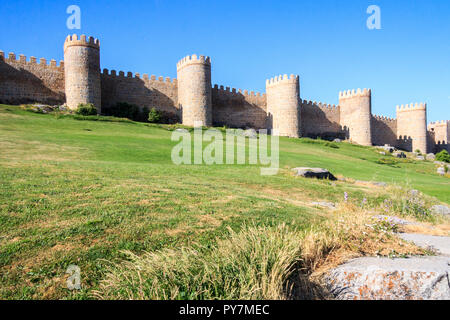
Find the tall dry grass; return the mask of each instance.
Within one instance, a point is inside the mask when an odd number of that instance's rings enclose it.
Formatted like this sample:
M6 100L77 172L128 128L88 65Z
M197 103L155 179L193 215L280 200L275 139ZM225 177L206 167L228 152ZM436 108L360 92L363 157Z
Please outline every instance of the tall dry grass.
M245 226L238 233L229 229L229 238L221 239L212 247L168 249L137 256L130 252L125 252L128 260L110 264L105 278L100 285L100 289L94 292L94 297L101 299L205 299L270 300L327 298L327 293L320 285L320 275L330 268L337 265L350 258L365 255L381 255L421 253L420 249L402 242L381 227L366 212L350 203L342 203L338 212L333 212L325 224L313 226L307 230L298 230L283 224L275 227L261 226Z

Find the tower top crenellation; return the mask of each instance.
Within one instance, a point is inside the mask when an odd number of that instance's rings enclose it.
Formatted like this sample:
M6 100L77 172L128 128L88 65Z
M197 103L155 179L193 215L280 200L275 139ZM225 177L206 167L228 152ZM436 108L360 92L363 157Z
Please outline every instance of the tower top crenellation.
M292 83L290 84L294 83L294 84L299 82L299 76L297 75L292 74L289 76L286 74L282 75L276 76L273 78L267 79L266 82L266 87L270 87L275 86L281 84Z
M404 112L416 110L426 110L426 106L427 107L426 103L410 103L412 104L401 105L396 107L397 112Z
M184 58L180 60L177 64L177 70L178 70L186 66L187 65L197 64L201 64L209 66L211 66L211 58L208 56L201 55L197 56L196 54L192 54L194 55L184 57Z
M94 37L86 37L86 35L82 35L78 37L76 34L71 35L67 36L64 45L64 52L68 47L75 46L81 46L90 47L96 49L100 49L100 41L97 39L92 38Z
M371 89L367 89L367 88L362 89L358 88L356 91L355 89L351 90L343 91L339 92L339 99L347 99L356 97L367 96L371 96Z

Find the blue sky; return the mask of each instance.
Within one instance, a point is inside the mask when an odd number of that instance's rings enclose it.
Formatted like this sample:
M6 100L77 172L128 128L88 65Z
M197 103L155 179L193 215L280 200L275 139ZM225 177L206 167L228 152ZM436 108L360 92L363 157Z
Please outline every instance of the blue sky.
M101 40L101 68L152 74L176 78L176 62L184 56L195 53L212 56L213 65L212 83L264 93L266 79L279 74L292 73L301 75L301 98L333 104L338 104L338 91L365 87L373 89L373 114L395 117L395 105L422 101L428 103L428 121L450 119L450 0L354 0L318 0L202 1L156 0L134 1L103 0L99 1L65 1L3 0L0 5L0 50L61 61L63 57L63 41L68 34L75 33L95 36ZM80 5L82 14L82 30L68 30L66 8L71 4ZM381 9L382 30L367 30L366 21L369 16L366 12L368 5L378 5Z

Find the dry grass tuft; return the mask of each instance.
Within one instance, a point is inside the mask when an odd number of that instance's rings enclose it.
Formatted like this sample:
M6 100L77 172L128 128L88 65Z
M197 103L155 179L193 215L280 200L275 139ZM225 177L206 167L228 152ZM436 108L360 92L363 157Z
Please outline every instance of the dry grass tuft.
M351 258L366 255L382 255L386 256L424 253L421 249L400 240L382 225L374 221L370 214L350 203L343 203L339 207L324 224L314 226L307 230L297 230L282 224L275 227L259 226L243 227L239 233L229 229L229 238L220 240L212 247L199 246L195 248L168 249L137 256L130 252L124 252L128 260L110 264L105 278L100 285L100 290L94 292L94 297L104 299L242 299L250 300L313 299L328 297L319 282L320 276L329 269Z

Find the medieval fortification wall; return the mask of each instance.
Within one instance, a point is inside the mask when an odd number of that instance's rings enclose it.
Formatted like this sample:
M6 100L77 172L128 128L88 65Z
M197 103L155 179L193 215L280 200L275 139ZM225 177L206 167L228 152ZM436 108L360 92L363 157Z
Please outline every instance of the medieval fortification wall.
M64 63L62 60L58 66L56 60L51 60L49 65L46 59L41 58L38 63L36 58L31 56L29 60L24 55L20 55L18 60L14 53L9 53L8 57L5 57L4 53L0 50L0 101L4 103L15 104L38 102L49 104L62 104L65 102L64 69Z
M340 124L340 106L338 106L316 102L301 100L301 136L313 138L322 137L343 137L344 132Z
M362 145L392 145L409 151L436 152L442 149L450 149L450 121L443 121L426 125L426 103L397 107L397 119L372 115L371 89L339 92L339 106L308 101L300 98L299 75L277 76L266 81L266 94L216 85L212 86L211 75L211 59L206 56L189 55L177 63L177 79L173 79L128 72L100 69L100 41L91 37L73 35L67 37L64 43L64 60L57 65L55 60L40 59L39 64L34 56L28 59L21 54L18 60L13 52L7 56L0 50L0 103L15 104L33 103L56 104L65 104L71 109L76 109L80 103L93 103L99 111L122 102L133 104L143 108L155 108L190 126L199 122L207 126L223 126L239 128L269 129L281 136L296 137L304 136L314 138L319 137L330 138L334 137L345 138Z
M256 93L252 91L244 90L221 86L215 84L212 93L213 124L216 126L225 126L237 128L248 128L263 129L267 128L267 117L266 94Z
M397 120L392 118L381 116L373 115L371 121L372 137L372 141L374 145L381 145L388 144L392 146L398 146L397 127Z

